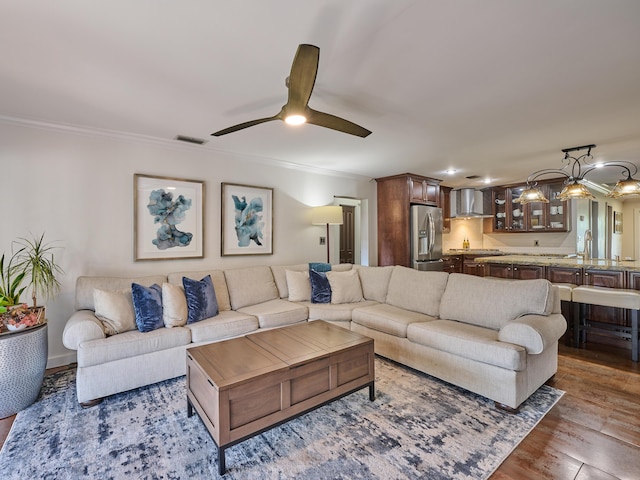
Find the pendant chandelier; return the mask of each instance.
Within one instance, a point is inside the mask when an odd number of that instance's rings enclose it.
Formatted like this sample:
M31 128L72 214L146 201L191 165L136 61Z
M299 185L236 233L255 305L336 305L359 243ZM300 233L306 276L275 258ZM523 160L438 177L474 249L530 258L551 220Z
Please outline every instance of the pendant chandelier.
M591 149L597 146L594 144L568 148L561 150L565 155L563 159L564 166L559 169L544 169L531 173L527 179L526 187L515 202L523 204L537 202L548 203L549 201L537 185L536 179L544 175L553 174L559 174L567 177L562 190L557 197L561 201L573 199L591 199L595 198L584 184L586 181L585 176L594 170L604 167L618 167L623 169L622 175L626 175L626 178L619 180L611 191L604 196L612 198L617 198L640 195L640 181L631 177L638 172L637 166L630 162L625 161L609 162L596 164L590 163L593 159L591 155ZM588 153L575 157L571 156L570 152L580 151L586 149Z

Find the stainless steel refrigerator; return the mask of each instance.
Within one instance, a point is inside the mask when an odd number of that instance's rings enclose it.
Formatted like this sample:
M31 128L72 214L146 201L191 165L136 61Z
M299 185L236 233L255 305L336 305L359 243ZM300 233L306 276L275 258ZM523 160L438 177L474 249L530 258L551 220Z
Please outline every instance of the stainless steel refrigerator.
M411 260L413 268L418 270L433 271L443 271L442 250L442 233L443 217L441 208L422 205L411 205Z

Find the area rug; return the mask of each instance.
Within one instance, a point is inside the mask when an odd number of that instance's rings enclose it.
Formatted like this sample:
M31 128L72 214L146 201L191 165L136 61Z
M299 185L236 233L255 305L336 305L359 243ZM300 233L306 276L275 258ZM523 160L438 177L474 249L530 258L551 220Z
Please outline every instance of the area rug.
M370 402L366 388L228 449L226 453L227 474L222 478L235 479L480 479L487 478L562 396L563 392L545 385L526 401L516 416L496 410L492 401L384 359L376 358L376 400ZM5 479L203 479L218 478L216 446L197 415L187 419L185 376L109 397L97 406L85 409L80 408L75 393L75 370L46 376L39 400L34 405L19 413L0 454L0 478Z

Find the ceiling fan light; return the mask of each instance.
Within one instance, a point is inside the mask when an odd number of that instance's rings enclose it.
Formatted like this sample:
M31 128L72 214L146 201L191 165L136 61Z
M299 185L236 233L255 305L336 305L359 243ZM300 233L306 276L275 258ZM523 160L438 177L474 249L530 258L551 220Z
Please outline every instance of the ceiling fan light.
M575 180L574 180L567 184L566 184L560 193L557 198L562 201L573 199L595 199L591 192L587 189L587 187Z
M529 186L523 190L521 194L514 202L517 203L525 204L537 202L545 203L549 203L549 201L544 195L542 191L536 186Z
M306 123L307 120L305 116L296 114L292 115L290 115L285 118L285 122L290 125L300 125Z
M640 182L630 177L625 180L619 180L611 191L606 196L610 198L617 198L629 196L635 196L640 195Z

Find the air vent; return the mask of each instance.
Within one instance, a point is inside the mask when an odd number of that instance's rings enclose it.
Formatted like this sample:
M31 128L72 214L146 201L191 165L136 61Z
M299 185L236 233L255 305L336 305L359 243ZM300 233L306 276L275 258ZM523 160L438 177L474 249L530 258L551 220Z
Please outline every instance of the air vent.
M481 178L479 175L471 175L466 177L468 179L473 180Z
M176 140L185 142L193 144L202 145L208 142L206 140L194 137L187 136L181 135L177 135L175 138Z

